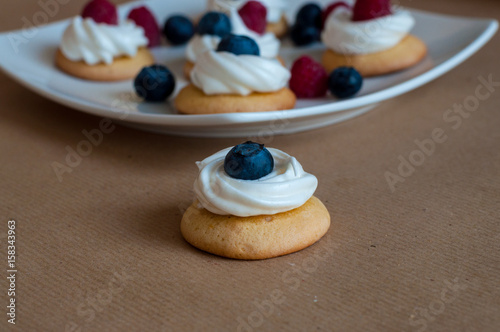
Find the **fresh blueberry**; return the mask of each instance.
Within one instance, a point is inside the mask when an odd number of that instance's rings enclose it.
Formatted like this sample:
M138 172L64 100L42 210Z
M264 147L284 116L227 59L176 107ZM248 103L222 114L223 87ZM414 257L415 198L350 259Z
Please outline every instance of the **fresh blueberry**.
M318 4L312 3L308 3L300 8L296 16L296 22L304 25L305 26L313 26L317 28L317 29L321 29L322 24L322 20L321 13L322 15L322 10Z
M270 152L265 148L263 144L248 141L232 148L225 157L224 166L225 172L230 176L237 179L248 180L255 180L263 177L271 173L274 167L274 160Z
M171 95L175 87L175 79L169 69L161 65L151 65L153 66L144 67L136 77L134 81L134 86L136 93L147 101L152 101L154 102L163 101Z
M332 94L339 98L345 98L350 97L354 95L361 89L363 81L362 77L357 70L352 67L340 67L333 70L329 76L328 83L329 90Z
M207 34L212 35L216 35L222 38L230 33L232 28L231 23L229 18L226 14L219 12L212 12L214 11L206 13L199 22L197 29L198 34L203 35Z
M195 31L194 26L190 19L184 16L180 15L175 15L168 18L164 25L163 32L168 41L174 45L180 45L184 44L193 36Z
M314 26L308 26L298 22L292 26L291 31L291 38L296 46L305 46L311 44L320 40L320 30Z
M259 56L260 52L258 44L252 39L246 36L234 35L230 34L223 38L218 45L217 52L225 51L228 52L233 53L237 55L241 55L246 54Z

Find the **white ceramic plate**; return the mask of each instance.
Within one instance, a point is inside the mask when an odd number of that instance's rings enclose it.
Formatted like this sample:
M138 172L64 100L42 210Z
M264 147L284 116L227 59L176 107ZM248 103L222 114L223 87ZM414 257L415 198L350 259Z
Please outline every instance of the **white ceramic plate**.
M58 70L53 63L54 55L68 20L47 25L34 30L9 32L0 34L0 67L10 76L28 88L52 100L72 108L102 117L107 117L129 126L156 132L187 136L210 137L234 137L265 136L297 132L325 126L343 121L368 111L380 102L412 90L438 77L458 65L477 51L493 36L498 27L497 21L489 19L476 19L445 16L412 10L416 23L412 33L424 40L430 51L425 60L410 69L382 77L366 79L362 89L356 97L345 100L337 100L332 96L310 100L299 100L294 110L269 112L199 115L185 115L177 114L171 103L144 103L135 96L131 81L115 83L96 83L73 78ZM161 23L171 14L182 13L195 17L205 9L206 0L194 0L172 1L154 0L146 2ZM182 74L184 47L161 46L152 50L157 61L167 65L177 77L177 91L186 84ZM288 64L301 55L306 53L318 58L325 48L319 44L305 48L295 48L285 41L281 54ZM120 14L123 18L139 1L120 6ZM291 5L290 14L306 0L300 0Z

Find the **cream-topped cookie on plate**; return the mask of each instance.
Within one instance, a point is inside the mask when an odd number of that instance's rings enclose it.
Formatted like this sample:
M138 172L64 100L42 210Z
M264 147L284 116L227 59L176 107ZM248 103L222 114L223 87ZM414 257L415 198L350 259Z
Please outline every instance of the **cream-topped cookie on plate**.
M289 70L282 65L279 60L261 57L257 43L247 36L230 35L223 38L215 50L207 51L198 56L196 63L190 73L191 83L180 91L175 100L175 107L180 113L191 114L231 113L244 112L258 112L282 110L290 109L294 107L296 100L295 94L287 87L290 76Z
M374 1L366 0L358 0L352 9L340 6L327 17L325 28L321 37L328 50L323 53L322 63L329 72L339 67L345 66L354 67L364 77L387 74L413 66L422 60L427 53L427 48L423 41L409 33L416 22L410 12L400 7L391 7L389 0Z
M85 79L99 81L114 81L134 78L142 68L154 64L154 58L147 48L148 40L142 27L137 26L133 21L129 20L119 23L117 19L116 8L105 0L94 0L87 5L82 13L85 17L79 16L75 17L64 31L60 46L55 55L56 66L68 74ZM93 16L86 16L91 12Z

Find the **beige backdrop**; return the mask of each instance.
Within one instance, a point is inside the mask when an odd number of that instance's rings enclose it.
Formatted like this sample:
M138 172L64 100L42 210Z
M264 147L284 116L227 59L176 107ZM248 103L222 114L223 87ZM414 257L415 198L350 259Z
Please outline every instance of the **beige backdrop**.
M78 112L40 97L0 73L0 231L4 264L0 276L1 331L7 330L8 287L6 258L7 220L16 220L17 277L16 282L16 327L20 331L331 331L500 331L500 239L499 235L500 183L500 91L495 91L454 131L443 119L443 113L475 92L480 75L500 82L500 38L498 34L485 47L459 67L423 87L382 104L374 111L339 125L295 135L274 137L269 145L293 154L320 182L317 193L332 214L332 226L326 237L313 247L285 257L255 262L228 260L200 252L184 242L179 231L180 217L193 198L191 187L197 172L194 162L222 148L240 143L243 139L192 139L156 135L119 126L59 183L50 164L64 161L67 147L75 147L83 139L82 130L97 128L101 119ZM456 15L500 18L499 1L420 0L402 3L410 7ZM415 141L429 139L436 128L444 128L447 140L436 145L435 151L392 192L384 175L387 171L396 173L401 158L407 159L417 148ZM22 18L41 10L36 1L3 1L0 16L1 31L23 27ZM78 14L82 3L75 0L65 5L51 21Z

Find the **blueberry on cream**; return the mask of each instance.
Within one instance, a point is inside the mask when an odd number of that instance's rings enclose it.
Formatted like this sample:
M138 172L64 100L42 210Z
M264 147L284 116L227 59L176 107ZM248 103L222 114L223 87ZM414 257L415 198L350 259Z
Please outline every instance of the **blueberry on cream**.
M248 180L257 180L271 173L274 167L274 161L270 152L265 148L263 144L248 141L232 148L225 157L224 164L224 171L230 176L237 179Z
M259 56L260 54L259 46L257 44L254 40L246 36L232 35L228 35L221 40L217 47L217 52L223 52L223 51L232 53L236 55L241 55L245 54Z

